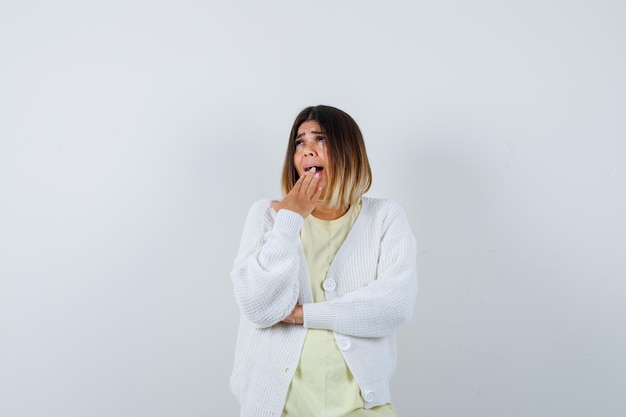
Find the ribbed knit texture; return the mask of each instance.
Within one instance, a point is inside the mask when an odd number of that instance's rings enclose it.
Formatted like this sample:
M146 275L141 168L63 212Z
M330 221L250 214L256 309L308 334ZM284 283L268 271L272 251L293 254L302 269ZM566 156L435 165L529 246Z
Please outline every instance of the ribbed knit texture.
M348 236L337 253L326 278L336 281L336 289L326 294L326 302L313 303L307 268L299 237L303 220L301 216L288 210L274 211L268 199L254 203L248 214L239 251L231 275L237 300L242 316L240 323L231 388L241 404L241 417L280 417L289 385L297 366L307 327L332 330L346 361L359 385L367 408L390 402L389 382L396 366L395 330L412 317L417 289L415 241L403 210L393 201L364 197L361 212ZM305 325L301 326L281 323L297 303L303 304Z

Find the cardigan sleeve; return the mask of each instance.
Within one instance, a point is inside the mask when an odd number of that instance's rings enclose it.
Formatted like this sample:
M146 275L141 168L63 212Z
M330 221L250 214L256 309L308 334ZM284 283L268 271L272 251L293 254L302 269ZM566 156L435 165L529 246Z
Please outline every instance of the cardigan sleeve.
M376 270L376 278L365 286L328 301L316 303L308 303L303 305L305 327L331 330L346 335L364 337L380 337L392 334L400 326L409 320L413 314L417 292L416 244L405 214L399 205L395 205L384 222Z
M299 291L299 283L298 279L299 265L298 247L299 233L304 219L295 212L284 210L274 213L269 201L265 200L256 203L249 211L244 228L239 250L231 274L236 300L241 312L242 316L257 327L269 327L279 322L290 314L297 302Z

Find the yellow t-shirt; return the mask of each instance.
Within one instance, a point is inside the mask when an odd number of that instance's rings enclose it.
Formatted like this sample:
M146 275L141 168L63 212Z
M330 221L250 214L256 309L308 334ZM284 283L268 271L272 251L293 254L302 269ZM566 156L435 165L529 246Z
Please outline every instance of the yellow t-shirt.
M388 404L370 409L365 409L359 388L343 357L338 348L332 331L320 329L308 329L298 367L290 385L282 417L397 417L392 405ZM322 285L328 270L336 254L352 227L361 209L361 203L351 206L346 214L336 220L321 220L310 215L305 220L300 234L308 267L312 289L314 302L325 302L325 294Z

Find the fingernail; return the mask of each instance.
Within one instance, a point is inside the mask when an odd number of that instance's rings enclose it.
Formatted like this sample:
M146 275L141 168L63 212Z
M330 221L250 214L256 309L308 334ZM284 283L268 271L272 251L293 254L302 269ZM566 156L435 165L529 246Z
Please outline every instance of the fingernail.
M317 178L321 177L320 176L320 173L315 173L314 177Z
M313 166L310 170L310 172L315 173L316 172L316 168L314 167Z

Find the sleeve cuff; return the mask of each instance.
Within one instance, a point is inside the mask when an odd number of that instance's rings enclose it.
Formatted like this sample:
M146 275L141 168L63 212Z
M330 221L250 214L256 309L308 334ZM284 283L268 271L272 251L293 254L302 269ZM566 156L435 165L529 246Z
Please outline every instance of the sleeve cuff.
M318 303L307 303L303 305L303 326L307 328L333 330L333 316L330 305L326 302L320 302Z
M304 221L303 217L296 213L289 210L283 209L278 211L276 215L275 227L282 233L289 235L298 234L303 225Z

